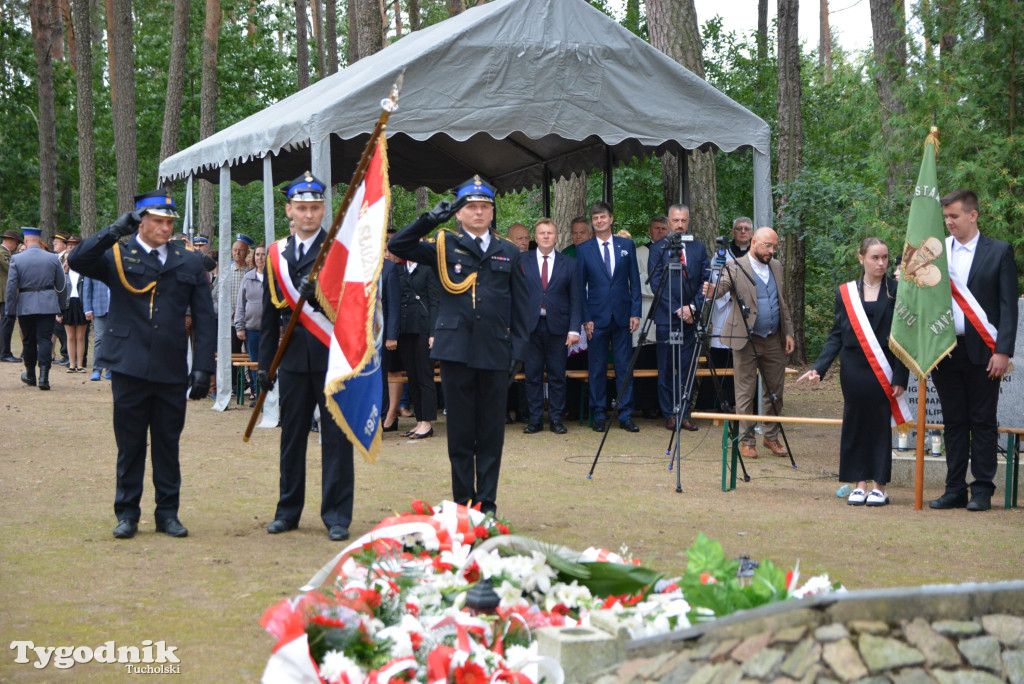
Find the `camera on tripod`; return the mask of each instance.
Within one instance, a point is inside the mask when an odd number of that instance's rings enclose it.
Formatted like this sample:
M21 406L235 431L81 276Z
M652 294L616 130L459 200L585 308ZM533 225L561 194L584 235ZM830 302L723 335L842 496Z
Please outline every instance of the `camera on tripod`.
M683 233L670 232L666 237L666 248L669 255L669 263L679 263L682 257L683 243Z

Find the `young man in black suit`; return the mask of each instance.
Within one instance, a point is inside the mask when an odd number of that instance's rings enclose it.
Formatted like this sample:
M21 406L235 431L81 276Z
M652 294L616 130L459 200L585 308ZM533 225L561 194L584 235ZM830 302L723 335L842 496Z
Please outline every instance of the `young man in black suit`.
M557 230L552 219L542 218L535 224L534 233L537 249L524 254L524 267L529 295L529 319L530 343L525 364L527 398L530 414L529 424L523 429L525 434L534 434L543 430L543 374L547 368L549 395L549 414L552 432L564 435L567 431L563 422L565 400L567 349L578 342L581 319L580 286L575 259L556 252Z
M1017 271L1012 248L1008 243L982 235L978 229L979 203L974 191L960 189L941 198L946 226L951 235L946 240L950 277L956 291L958 283L967 290L962 299L955 292L952 306L957 343L952 353L934 368L932 378L940 399L945 427L947 474L944 494L928 504L935 509L964 508L973 511L990 510L997 464L997 406L1001 379L1007 371L1009 359L1014 350L1018 315ZM974 481L968 487L966 475L969 462Z

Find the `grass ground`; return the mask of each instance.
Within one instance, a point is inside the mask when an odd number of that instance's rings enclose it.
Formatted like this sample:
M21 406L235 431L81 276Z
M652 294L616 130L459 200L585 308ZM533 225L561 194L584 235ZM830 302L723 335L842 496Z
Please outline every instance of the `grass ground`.
M21 385L18 364L0 364L0 492L0 578L0 624L6 655L0 655L0 681L121 681L130 676L121 665L91 663L64 670L15 663L11 641L30 640L38 646L140 645L144 638L176 647L185 681L256 682L274 643L257 623L264 609L290 595L338 550L319 521L319 451L311 434L306 511L299 531L271 537L264 531L273 516L278 476L278 431L258 430L249 444L241 441L249 410L211 411L209 401L191 403L182 443L182 520L191 532L186 540L153 533L152 489L147 481L139 536L124 542L112 538L115 453L109 382L90 382L86 374L70 375L55 365L49 393ZM838 427L788 427L797 468L760 448L761 458L746 464L752 481L722 493L721 430L705 423L697 433L683 433L680 494L664 453L669 435L660 421L637 420L643 430L635 436L613 427L592 479L586 479L601 436L573 424L568 435L523 435L518 425L507 431L499 492L499 512L522 534L580 549L592 545L618 550L624 545L647 564L671 576L685 569L685 551L699 531L721 541L731 558L744 554L789 568L799 561L803 573L827 572L850 589L1021 578L1023 512L1019 509L977 514L913 510L913 490L891 487L892 505L876 509L848 507L837 495ZM389 432L377 464L357 463L353 536L363 534L388 513L406 509L413 498L436 502L451 494L444 422L438 422L434 438L412 443ZM833 383L812 390L790 384L785 400L788 415L840 416L841 396ZM941 492L925 489L926 500Z

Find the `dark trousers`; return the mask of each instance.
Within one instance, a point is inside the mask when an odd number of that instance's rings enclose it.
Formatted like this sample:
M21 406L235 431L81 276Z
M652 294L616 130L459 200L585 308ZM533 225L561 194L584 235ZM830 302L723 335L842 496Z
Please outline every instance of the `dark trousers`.
M681 344L670 344L669 339L670 331L668 325L659 325L657 331L658 387L659 407L664 418L675 416L676 400L680 404L678 408L682 409L683 396L688 389L691 394L689 404L680 419L688 419L693 403L692 385L688 388L682 386L686 378L695 345L695 327L688 325L683 326L683 339ZM676 367L673 373L673 359Z
M15 317L7 314L5 304L0 301L0 358L4 358L9 356L13 356L11 344L15 321Z
M37 362L40 369L47 369L51 368L53 347L52 338L55 322L55 314L19 315L18 320L21 330L23 342L23 351L22 358L28 372L33 373Z
M584 391L584 381L577 379L567 379L566 384L566 400L567 414L572 417L576 417L579 409ZM566 370L587 371L589 367L589 356L588 351L583 350L567 358Z
M151 445L153 476L156 506L154 518L159 521L177 517L181 479L179 460L179 438L184 425L186 410L186 383L156 383L120 373L113 372L111 382L113 405L113 428L118 449L117 462L117 484L114 506L116 519L139 521L146 461L147 437Z
M997 448L998 432L997 407L1001 380L988 378L985 365L972 364L967 357L961 338L949 357L941 361L932 372L932 380L939 396L943 415L947 468L946 491L959 494L967 490L966 476L969 462L974 481L970 483L971 493L991 493L995 490L994 481L997 470Z
M398 351L407 375L412 407L417 421L433 421L437 419L437 397L434 379L434 362L430 357L429 334L408 333L398 335Z
M337 525L349 526L351 522L354 493L353 447L326 409L324 391L326 371L314 373L298 373L281 370L278 374L280 385L281 427L280 456L280 494L274 518L298 524L304 507L306 474L306 457L314 408L319 405L322 464L322 490L321 519L326 527Z
M632 380L627 381L626 376L632 353L632 336L628 326L613 326L609 328L601 329L595 328L588 346L590 395L591 408L595 420L605 420L607 401L607 361L610 349L612 354L615 376L616 395L623 382L627 382L618 411L618 418L620 422L631 419L633 407Z
M68 359L68 345L66 331L63 323L55 322L52 334L56 336L60 345L61 355L61 360ZM54 350L51 345L51 356ZM66 314L66 310L62 313Z
M566 335L550 334L546 317L540 316L536 329L531 334L524 368L526 379L526 392L529 409L530 423L538 424L542 423L544 406L543 375L546 367L548 378L548 412L552 423L562 423L565 408L566 388L566 379L565 375L567 358Z
M476 369L457 362L441 361L441 377L447 408L448 449L452 475L453 499L458 504L480 503L483 513L496 511L496 496L504 438L508 372Z

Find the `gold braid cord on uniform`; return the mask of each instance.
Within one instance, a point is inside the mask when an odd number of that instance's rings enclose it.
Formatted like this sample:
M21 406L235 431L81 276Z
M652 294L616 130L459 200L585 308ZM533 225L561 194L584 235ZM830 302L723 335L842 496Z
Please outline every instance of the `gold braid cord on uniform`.
M274 278L274 273L272 265L272 260L268 257L265 264L266 277L268 278L268 285L272 302L277 309L283 309L288 307L290 305L285 301L279 299L277 295L277 290Z
M146 286L142 288L135 288L127 281L123 266L119 242L115 242L113 249L114 259L119 278L121 283L126 290L133 294L141 294L150 293L150 319L152 319L153 308L156 280L152 281Z
M437 239L437 255L438 267L437 269L442 285L447 292L454 294L461 294L472 288L473 305L475 309L475 286L477 277L477 273L469 274L461 283L456 283L450 278L447 270L445 240L446 231L443 230L438 232Z

